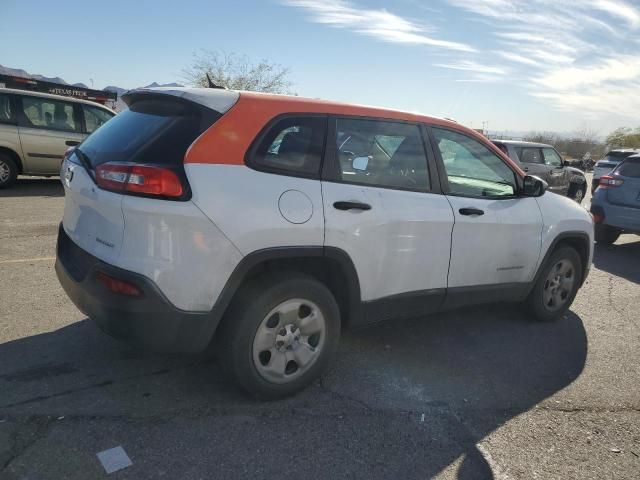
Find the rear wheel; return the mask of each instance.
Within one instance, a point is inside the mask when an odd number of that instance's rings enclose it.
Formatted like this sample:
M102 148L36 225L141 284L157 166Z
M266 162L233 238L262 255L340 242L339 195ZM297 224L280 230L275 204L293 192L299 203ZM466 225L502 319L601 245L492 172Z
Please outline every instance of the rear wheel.
M543 270L526 301L527 308L534 318L540 321L552 321L561 317L570 307L577 293L582 277L582 264L579 254L572 247L561 247L554 251L544 266Z
M8 156L4 154L0 153L0 189L10 187L16 180L18 172L17 167L14 161Z
M597 224L595 226L595 240L598 244L609 245L613 244L619 237L621 233L621 231L613 227L607 225Z
M338 306L331 292L321 283L309 276L296 274L266 276L253 282L241 291L227 314L218 339L218 349L221 362L226 372L248 392L258 397L269 399L285 397L304 389L325 370L337 347L340 333L340 314Z

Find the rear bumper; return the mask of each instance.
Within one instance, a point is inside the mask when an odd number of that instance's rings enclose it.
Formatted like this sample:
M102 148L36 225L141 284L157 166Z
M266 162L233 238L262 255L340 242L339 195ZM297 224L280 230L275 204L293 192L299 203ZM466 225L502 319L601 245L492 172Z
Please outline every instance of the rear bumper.
M592 203L592 209L600 209L604 214L604 218L602 224L617 228L628 233L640 233L640 209L631 207L616 205L609 203L602 203L597 201Z
M107 334L132 344L156 351L165 352L196 353L205 349L208 345L220 317L213 312L190 312L178 309L169 302L153 281L141 275L108 264L89 254L74 243L60 225L57 245L56 272L61 285L74 304ZM136 285L143 293L142 297L131 297L113 293L97 280L97 273L103 273Z

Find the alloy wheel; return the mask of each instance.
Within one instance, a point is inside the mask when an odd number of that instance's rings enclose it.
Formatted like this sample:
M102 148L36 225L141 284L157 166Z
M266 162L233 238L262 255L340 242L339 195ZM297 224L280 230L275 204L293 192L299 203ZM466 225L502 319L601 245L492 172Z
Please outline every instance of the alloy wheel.
M5 162L1 160L0 161L0 184L7 182L10 178L11 172L9 165Z

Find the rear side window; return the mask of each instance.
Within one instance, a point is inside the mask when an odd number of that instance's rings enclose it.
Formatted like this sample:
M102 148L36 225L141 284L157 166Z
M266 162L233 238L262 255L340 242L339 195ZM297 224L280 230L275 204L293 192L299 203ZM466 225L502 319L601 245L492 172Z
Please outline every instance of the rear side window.
M22 97L22 109L24 126L29 127L43 128L53 130L76 132L80 132L80 127L79 123L75 117L73 104L69 102L59 101L41 97L28 97Z
M129 109L118 114L87 138L79 147L94 168L98 165L108 162L127 162L164 165L181 165L187 149L201 133L201 116L199 110L185 103L169 99L140 100L130 105Z
M640 157L633 158L628 158L616 169L616 173L621 176L635 178L640 178Z
M336 134L336 143L339 180L348 183L362 184L377 187L425 191L430 189L427 161L420 129L417 125L389 121L357 119L337 119Z
M11 124L15 123L15 113L13 110L13 106L9 95L0 94L0 123L9 123Z
M525 147L523 148L517 148L517 152L520 162L525 163L544 164L544 161L541 152L540 148Z
M82 105L85 123L86 133L92 133L109 120L114 116L114 115L102 109L86 105Z
M257 146L250 151L247 159L250 166L260 170L276 173L306 176L319 176L326 133L327 117L299 116L291 117L287 116L276 121L259 140Z

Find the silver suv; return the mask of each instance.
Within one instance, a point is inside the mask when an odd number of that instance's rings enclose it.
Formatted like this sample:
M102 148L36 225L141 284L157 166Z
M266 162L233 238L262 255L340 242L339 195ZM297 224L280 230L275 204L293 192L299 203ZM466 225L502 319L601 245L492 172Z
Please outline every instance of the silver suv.
M522 141L504 140L493 140L492 142L502 151L519 164L526 173L540 177L548 183L549 191L571 198L580 204L584 198L587 190L587 183L585 175L581 170L567 165L553 146L546 144Z
M80 143L85 137L114 116L115 112L97 103L60 96L5 88L0 88L0 188L5 188L14 183L18 174L24 174L40 176L50 176L59 174L62 157L67 149Z

